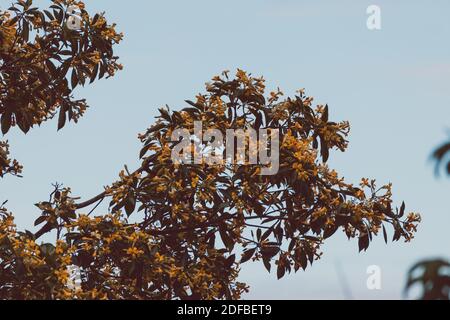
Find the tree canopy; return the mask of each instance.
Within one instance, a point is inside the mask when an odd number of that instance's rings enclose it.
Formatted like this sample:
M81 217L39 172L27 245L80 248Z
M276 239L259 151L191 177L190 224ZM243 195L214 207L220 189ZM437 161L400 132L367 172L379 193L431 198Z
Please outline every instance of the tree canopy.
M300 90L295 96L285 98L280 90L266 93L265 80L238 69L234 76L227 70L206 85L205 91L175 110L161 108L156 122L140 135L142 148L139 154L141 166L132 172L126 166L117 179L96 196L82 202L69 189L55 185L49 200L36 204L42 213L35 221L37 232L18 231L12 215L3 205L0 211L0 298L38 299L238 299L249 288L237 279L242 264L252 261L261 263L269 272L274 269L279 279L291 272L305 269L321 256L320 246L338 231L357 240L360 251L367 250L374 236L381 234L388 243L388 225L392 230L392 240L411 240L421 217L415 213L406 214L405 203L398 208L393 207L390 183L377 188L375 181L364 178L356 185L347 182L326 164L333 150L346 151L349 123L331 121L328 105L313 105L313 99ZM76 100L73 96L74 89L115 73L122 68L112 49L123 38L101 13L90 17L81 1L53 0L49 10L34 8L31 1L18 0L13 7L0 13L0 103L1 125L4 135L16 126L25 133L31 128L57 116L60 130L68 120L77 121L86 112L86 100ZM205 129L213 128L225 133L227 129L270 128L278 129L280 134L280 169L277 175L261 176L261 165L241 165L230 163L211 165L206 163L183 165L172 162L171 151L175 143L171 138L173 131L182 128L193 132L195 121L201 121ZM0 163L2 176L6 174L20 175L22 169L17 161L10 159L7 141L1 143ZM71 4L81 7L82 24L78 31L67 28L67 9ZM97 212L97 205L104 200L110 201L108 212ZM54 243L42 243L41 236L51 233L57 237ZM79 283L72 281L72 270L77 270Z
M450 300L450 263L445 258L433 259L429 258L418 262L409 269L408 273L407 280L404 292L406 295L417 287L421 287L422 291L418 299L425 300ZM441 171L442 167L444 167L447 175L450 175L450 141L449 141L442 144L433 151L432 158L435 163L435 174L439 175Z
M450 300L450 263L443 259L430 259L426 260L420 261L410 268L408 272L408 277L405 289L405 293L411 292L413 288L418 285L423 289L420 298L422 300Z

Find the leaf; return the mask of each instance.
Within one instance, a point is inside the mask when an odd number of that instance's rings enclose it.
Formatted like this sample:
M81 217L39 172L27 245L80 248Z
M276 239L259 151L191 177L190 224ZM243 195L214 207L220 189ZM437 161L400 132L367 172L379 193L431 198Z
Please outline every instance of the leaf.
M202 109L202 106L189 100L185 100L185 102L194 107L198 109Z
M405 210L406 207L405 202L402 202L401 208L400 209L399 216L400 218L404 216Z
M1 119L1 128L2 132L4 135L10 130L12 118L11 120L12 114L8 112L4 112Z
M388 240L387 233L385 226L384 225L382 226L383 230L383 235L385 243L387 244Z
M326 163L328 161L329 157L329 151L327 143L321 137L321 155L324 163Z
M285 274L286 269L285 268L283 264L282 264L280 260L278 263L277 272L277 276L278 280L282 278Z
M339 226L335 224L335 225L326 228L323 234L323 239L325 239L329 238L333 235L335 234L338 229Z
M79 81L76 69L73 69L72 72L71 78L71 82L72 90L77 86Z
M23 22L23 27L21 35L24 41L24 42L28 42L29 38L30 27L28 22L26 21Z
M324 114L323 112L321 120L324 122L328 122L329 118L329 108L327 104L325 107Z
M171 122L171 118L169 113L168 110L167 110L163 108L160 108L158 109L160 113L160 117L168 121L169 122Z
M254 249L250 249L243 252L240 262L241 264L246 262L250 260L253 256L256 251L256 248L252 248Z
M227 259L225 263L225 265L227 268L231 268L235 262L236 258L235 254L234 254L227 258Z
M55 252L55 246L51 244L47 243L48 244L42 244L40 247L41 252L46 256L50 256L54 254Z
M162 123L158 123L160 124L153 125L151 128L150 127L147 131L148 134L151 133L158 131L166 127L166 125Z
M50 72L50 74L51 74L53 78L57 78L58 76L58 70L51 60L46 60L46 62L45 63Z
M49 217L45 216L41 216L37 218L34 223L34 226L37 226L41 224L46 221L47 221L47 218Z
M366 251L369 246L369 236L367 233L359 237L358 246L359 244L359 252Z
M65 108L61 107L59 114L58 121L58 131L62 129L65 125L66 121L66 113Z
M300 255L300 261L299 261L301 266L303 270L306 270L308 263L306 252L302 250L299 255Z
M304 251L305 252L309 262L310 262L311 266L313 264L314 260L315 257L314 252L310 246L308 245L307 245L303 247Z
M270 274L271 271L271 266L270 259L263 259L263 263L265 267Z
M277 255L279 253L280 249L279 247L275 246L267 246L261 248L261 253L264 259L266 257L270 259Z
M98 74L99 70L99 64L96 64L91 74L90 79L90 83L93 83L95 80Z
M22 113L17 112L15 115L16 121L16 123L19 127L23 133L27 134L30 128L30 123L28 119L28 115L26 112L22 112Z
M258 228L256 234L258 242L260 241L262 232L260 228Z
M269 238L269 237L273 232L273 228L270 228L266 230L262 235L259 241L263 242L264 241Z
M148 146L144 146L141 150L139 156L140 159L142 159L148 151L149 150Z
M67 240L68 241L80 238L81 237L80 233L72 232L65 234L65 237Z
M135 195L129 195L125 203L125 210L128 217L134 212L136 205L136 200L134 196Z
M221 228L220 228L219 232L222 240L225 246L230 252L233 250L234 246L234 242L232 238L228 235L227 231Z
M48 20L54 20L54 18L52 14L47 10L44 10L45 15L50 19Z
M439 174L439 169L445 159L447 154L450 153L450 143L445 143L433 152L433 155L432 155L436 163L435 171L435 175L438 176Z
M396 227L392 240L394 242L400 240L401 236L401 230L397 228Z

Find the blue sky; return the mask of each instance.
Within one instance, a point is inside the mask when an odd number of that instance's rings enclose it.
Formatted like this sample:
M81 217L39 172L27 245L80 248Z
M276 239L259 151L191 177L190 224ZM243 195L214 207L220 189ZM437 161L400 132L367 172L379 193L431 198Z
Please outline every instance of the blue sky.
M358 254L356 241L350 242L340 233L323 246L324 257L311 268L278 281L259 264L244 266L240 278L252 287L246 298L325 299L345 297L337 271L338 264L345 274L353 297L364 299L400 298L407 268L422 257L449 256L450 228L449 181L435 178L429 156L433 148L448 137L450 121L450 18L450 2L444 0L426 1L383 1L379 0L311 1L266 0L190 1L129 1L86 0L88 11L106 11L109 21L116 21L126 40L116 50L126 68L113 79L99 82L78 92L79 96L87 98L91 108L78 125L71 124L56 135L56 121L49 122L25 136L17 132L7 134L13 154L25 166L24 179L8 178L0 184L1 200L9 199L8 208L14 212L19 226L30 228L39 211L32 205L47 198L53 182L62 182L73 189L74 194L86 198L96 194L106 185L113 181L124 164L137 168L140 145L136 135L153 123L158 107L168 104L175 109L183 107L183 102L202 90L206 81L223 70L240 68L266 78L269 89L281 88L289 96L301 87L319 103L330 105L331 118L338 120L349 120L352 127L348 152L331 154L330 164L348 180L357 183L361 177L375 178L381 183L393 182L396 203L405 200L408 209L422 213L423 221L415 240L409 244L397 243L386 246L381 238L376 240L367 253ZM366 288L366 268L374 263L382 269L382 290L372 292ZM366 8L373 3L381 7L382 30L370 32L366 27ZM12 1L0 0L2 8ZM38 4L47 4L48 0L38 0Z

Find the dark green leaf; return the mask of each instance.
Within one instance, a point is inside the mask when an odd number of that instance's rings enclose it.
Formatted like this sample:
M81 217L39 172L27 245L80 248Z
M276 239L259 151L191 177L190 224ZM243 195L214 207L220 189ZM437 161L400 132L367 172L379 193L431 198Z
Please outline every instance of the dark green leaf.
M244 263L251 259L256 251L256 248L252 248L254 249L250 249L243 252L240 263Z

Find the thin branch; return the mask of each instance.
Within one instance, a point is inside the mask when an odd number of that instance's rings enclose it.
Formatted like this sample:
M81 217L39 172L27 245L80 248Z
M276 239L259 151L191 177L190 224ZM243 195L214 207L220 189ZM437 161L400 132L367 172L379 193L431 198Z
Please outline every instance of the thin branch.
M106 192L102 192L102 193L84 202L77 204L75 204L75 208L77 209L81 209L89 206L99 201L104 199L106 196Z
M102 198L91 210L88 214L89 217L96 209L97 209L99 205L103 202L104 198Z

